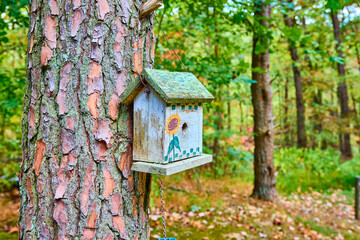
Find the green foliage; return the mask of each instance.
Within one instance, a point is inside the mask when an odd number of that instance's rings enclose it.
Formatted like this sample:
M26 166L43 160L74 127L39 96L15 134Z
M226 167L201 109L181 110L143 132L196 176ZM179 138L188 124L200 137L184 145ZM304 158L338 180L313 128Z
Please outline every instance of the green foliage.
M222 177L227 175L238 176L242 176L244 180L249 180L249 181L253 179L252 172L250 166L252 166L253 156L249 151L242 150L238 148L231 146L224 142L220 145L221 151L218 156L216 164L214 170L216 177ZM204 151L209 153L213 155L214 154L211 149L204 146ZM205 137L204 140L205 141L209 139L209 137Z
M17 240L19 237L17 233L9 234L10 233L0 232L0 239L5 240Z
M286 38L293 42L297 42L300 41L301 37L303 33L303 29L302 29L299 27L289 27L285 26L283 30L285 39Z
M360 166L359 155L350 161L343 163L340 157L340 152L333 149L322 150L318 149L308 149L286 148L275 150L274 159L274 163L278 173L277 178L277 186L280 191L291 193L299 189L306 191L313 189L318 190L325 190L331 188L336 188L349 189L353 188L355 176L360 173Z
M0 47L0 52L6 52L6 54L0 55L0 92L1 90L0 99L0 159L10 159L19 158L21 155L21 130L20 123L22 112L22 104L24 93L24 88L26 75L24 54L26 47L25 29L16 29L8 32L6 36L12 42L1 44Z
M4 163L0 162L0 192L2 192L7 190L11 190L13 188L18 186L18 182L19 180L17 174L20 170L20 164L17 162L12 162Z
M15 29L21 27L28 27L28 17L26 9L25 11L25 7L29 3L25 0L2 0L0 3L0 43L12 41L7 36L7 32L12 29Z
M326 6L327 7L331 9L337 11L335 10L339 10L342 9L342 5L340 1L338 0L328 0Z

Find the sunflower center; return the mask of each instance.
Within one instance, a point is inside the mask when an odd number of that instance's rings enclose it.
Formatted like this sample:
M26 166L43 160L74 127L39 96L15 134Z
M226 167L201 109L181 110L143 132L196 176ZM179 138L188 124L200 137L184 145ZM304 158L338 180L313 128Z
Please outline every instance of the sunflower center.
M173 119L169 122L168 127L169 131L173 131L178 125L178 120L179 119L175 118Z

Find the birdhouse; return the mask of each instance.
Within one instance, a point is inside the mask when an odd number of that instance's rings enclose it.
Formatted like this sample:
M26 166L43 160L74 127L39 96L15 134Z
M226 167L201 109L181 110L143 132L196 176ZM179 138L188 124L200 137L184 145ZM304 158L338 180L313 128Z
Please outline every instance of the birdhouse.
M192 73L182 72L173 72L151 69L145 69L142 74L141 81L139 78L121 94L120 100L125 103L129 103L133 102L134 115L133 119L133 157L134 161L132 170L167 175L192 168L212 161L212 156L203 154L202 141L203 129L203 104L212 101L213 97L210 93L196 77Z

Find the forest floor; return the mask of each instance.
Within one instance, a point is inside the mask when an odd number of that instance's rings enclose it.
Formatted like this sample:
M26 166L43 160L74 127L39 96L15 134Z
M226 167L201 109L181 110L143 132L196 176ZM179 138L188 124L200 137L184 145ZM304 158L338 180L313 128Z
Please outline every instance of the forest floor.
M312 191L303 194L299 192L284 196L280 194L279 199L276 203L269 203L253 199L249 197L252 188L252 184L244 182L237 178L227 178L215 179L201 178L197 180L190 173L163 178L164 192L166 209L167 237L174 237L179 240L190 239L194 240L251 239L360 239L360 221L354 220L353 193L339 190L333 190L321 193ZM19 202L15 191L12 196L3 194L0 198L0 240L17 239L17 230L16 223L18 215ZM161 221L159 185L155 182L158 178L154 177L154 182L152 186L151 213L151 239L156 239L162 237L162 225Z

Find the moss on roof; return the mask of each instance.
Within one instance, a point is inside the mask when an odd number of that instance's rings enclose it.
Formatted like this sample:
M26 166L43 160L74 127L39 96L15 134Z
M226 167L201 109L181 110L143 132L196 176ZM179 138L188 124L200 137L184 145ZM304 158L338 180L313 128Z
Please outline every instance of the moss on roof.
M166 103L194 103L209 102L214 99L210 92L206 89L202 83L191 73L185 72L170 72L161 70L151 69L144 69L142 75L143 79L155 90ZM127 103L131 102L142 88L142 83L137 79L134 83L127 87L127 89L121 94L120 99L122 102Z

